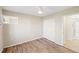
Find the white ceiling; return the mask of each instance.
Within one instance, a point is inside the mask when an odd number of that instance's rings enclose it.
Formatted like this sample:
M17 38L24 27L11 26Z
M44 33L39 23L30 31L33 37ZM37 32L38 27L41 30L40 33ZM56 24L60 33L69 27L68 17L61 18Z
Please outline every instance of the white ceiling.
M66 6L41 6L43 13L42 14L38 14L39 8L38 7L40 6L3 6L2 8L5 10L16 12L27 14L29 14L37 16L43 16L50 15L63 10L66 9L70 8L72 7Z

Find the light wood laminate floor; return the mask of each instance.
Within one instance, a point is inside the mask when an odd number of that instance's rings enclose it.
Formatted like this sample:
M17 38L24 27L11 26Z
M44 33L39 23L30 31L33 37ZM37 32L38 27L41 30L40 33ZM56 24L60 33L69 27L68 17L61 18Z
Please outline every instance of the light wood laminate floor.
M49 40L44 38L39 38L41 39L38 39L28 42L14 46L6 48L5 48L3 52L6 53L73 53L75 52L71 50L57 44Z

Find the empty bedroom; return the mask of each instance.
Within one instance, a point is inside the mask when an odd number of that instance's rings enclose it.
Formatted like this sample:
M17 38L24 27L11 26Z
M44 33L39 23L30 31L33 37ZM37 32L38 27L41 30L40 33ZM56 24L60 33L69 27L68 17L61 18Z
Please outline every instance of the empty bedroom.
M77 6L0 6L0 52L3 53L78 53L79 51L79 7Z

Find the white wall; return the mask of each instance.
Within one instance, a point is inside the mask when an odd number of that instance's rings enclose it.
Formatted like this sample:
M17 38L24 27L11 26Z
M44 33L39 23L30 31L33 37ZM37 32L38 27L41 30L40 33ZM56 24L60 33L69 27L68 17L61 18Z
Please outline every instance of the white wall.
M73 35L73 25L72 27L73 22L72 18L68 17L69 16L64 16L64 36L65 40L72 40L73 38L72 39Z
M6 15L13 16L17 16L18 18L18 24L4 24L3 28L4 30L3 29L4 34L3 32L4 36L4 47L7 47L19 44L29 41L35 39L42 37L42 19L41 21L40 17L29 15L25 15L17 13L7 11L3 11L3 14Z
M0 52L2 52L3 49L3 38L2 38L2 30L4 30L2 29L3 25L2 24L0 24ZM1 17L2 16L2 9L0 8L0 22L2 18ZM1 23L1 22L0 23Z
M52 16L43 18L43 36L48 39L60 45L63 45L63 22L62 17L58 18L60 17L50 17Z

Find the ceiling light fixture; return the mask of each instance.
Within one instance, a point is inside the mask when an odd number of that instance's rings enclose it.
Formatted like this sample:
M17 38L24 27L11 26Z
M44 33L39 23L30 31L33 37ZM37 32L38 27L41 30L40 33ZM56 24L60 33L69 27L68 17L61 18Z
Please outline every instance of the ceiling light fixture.
M41 7L37 7L39 8L38 13L38 14L42 14L43 12Z
M37 12L40 14L44 13L40 10Z

